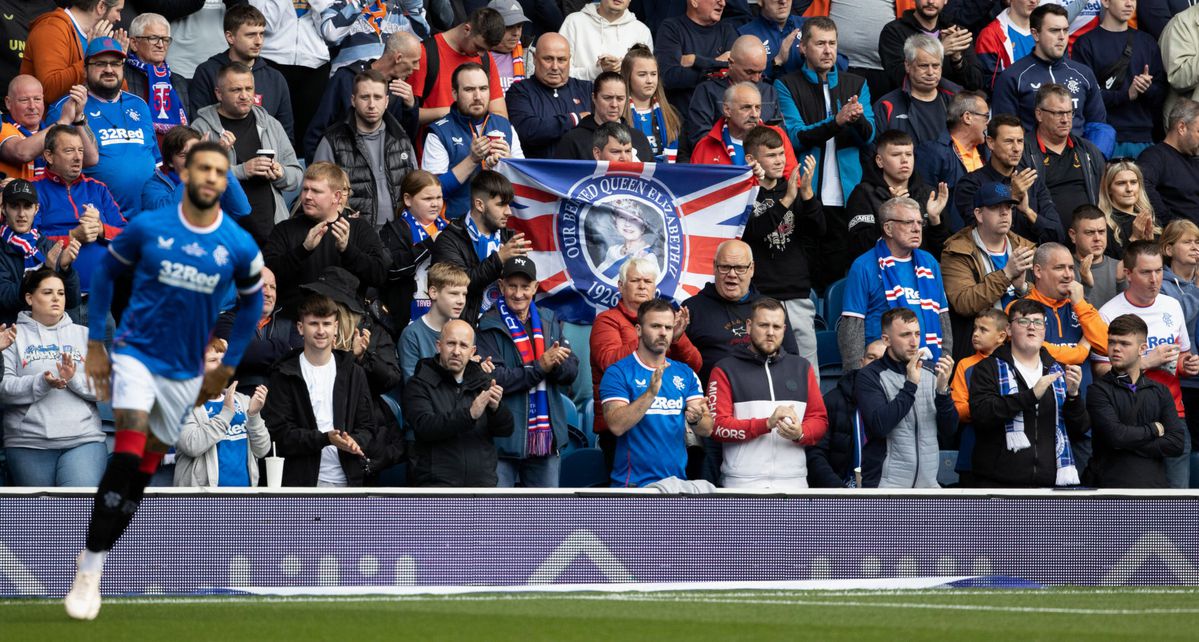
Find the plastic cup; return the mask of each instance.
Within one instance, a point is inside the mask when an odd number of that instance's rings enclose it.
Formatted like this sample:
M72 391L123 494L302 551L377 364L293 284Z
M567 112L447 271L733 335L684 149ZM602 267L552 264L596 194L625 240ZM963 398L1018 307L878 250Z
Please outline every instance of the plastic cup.
M269 456L265 458L267 481L268 488L282 488L282 483L283 471L285 458L274 456Z

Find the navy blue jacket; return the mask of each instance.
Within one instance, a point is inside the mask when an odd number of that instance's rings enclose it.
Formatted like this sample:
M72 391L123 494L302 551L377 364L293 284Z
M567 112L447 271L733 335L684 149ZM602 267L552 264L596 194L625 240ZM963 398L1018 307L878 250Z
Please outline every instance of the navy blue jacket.
M1137 159L1137 164L1143 172L1144 188L1156 215L1163 225L1177 218L1183 218L1199 223L1199 157L1186 156L1163 141L1144 150Z
M349 64L338 69L329 80L319 105L311 120L307 131L303 133L303 145L296 148L302 150L306 161L310 163L325 132L332 125L343 121L350 107L350 99L353 92L353 79L360 72L370 68L373 59ZM417 141L419 125L419 97L411 108L404 105L403 101L392 97L387 110L394 116L404 129L410 141Z
M1061 219L1045 184L1044 174L1040 174L1029 193L1029 207L1039 215L1035 224L1030 224L1025 216L1014 210L1012 232L1037 243L1060 242L1065 238L1065 231L1061 224ZM985 183L1000 182L1010 185L1010 178L1002 175L988 163L976 171L967 174L959 180L952 193L952 204L956 211L956 221L960 221L963 227L975 223L974 214L974 197L980 187ZM1020 168L1026 167L1022 162Z
M557 88L547 87L535 77L530 77L525 80L512 84L505 97L509 118L519 137L525 158L542 159L554 158L558 140L580 122L579 114L592 111L592 82L570 78L565 86Z
M1166 76L1159 47L1155 39L1148 34L1131 28L1124 33L1107 31L1100 26L1079 37L1072 48L1072 58L1089 66L1097 76L1121 58L1129 36L1132 36L1132 53L1124 81L1117 86L1104 87L1105 79L1098 79L1107 113L1107 123L1116 129L1118 141L1151 143L1155 119L1159 119L1167 88ZM1134 77L1142 72L1147 65L1155 80L1148 90L1134 101L1129 99L1128 90Z
M1093 142L1106 154L1110 153L1115 141L1115 132L1107 122L1107 112L1094 71L1083 63L1064 57L1051 62L1043 60L1033 53L1016 61L999 75L996 81L991 106L994 114L1012 114L1019 117L1025 131L1034 131L1036 127L1034 111L1037 89L1047 83L1056 83L1065 86L1074 99L1073 135L1086 137Z
M774 69L774 59L778 55L783 40L794 30L800 29L805 19L797 15L790 15L782 28L774 21L768 19L764 16L760 16L738 28L738 35L752 35L761 40L766 49L767 55L767 63L762 78L768 82L800 68L804 60L798 37L794 39L786 62L779 71Z
M948 131L944 117L932 122L925 122L914 117L920 112L912 112L912 99L908 78L904 76L900 87L884 95L875 103L873 108L877 132L882 132L893 129L908 133L917 144L933 137L930 133ZM953 97L962 88L954 83L942 78L937 88L936 100L940 102L946 115Z
M950 133L946 130L934 140L924 141L917 145L915 152L916 171L930 186L945 182L951 191L968 172L956 152ZM989 150L983 146L979 147L985 163L989 158ZM960 224L954 229L960 229Z
M706 75L727 68L727 62L715 60L717 56L729 51L738 36L736 26L724 20L710 26L700 26L684 15L666 19L654 35L655 56L659 65L659 78L667 93L668 100L680 114L686 114L693 91ZM683 67L680 63L681 57L688 54L695 55L695 60L691 67Z
M810 488L843 488L852 477L852 467L854 451L854 424L856 412L854 401L854 385L858 370L851 370L841 377L833 389L824 394L824 401L828 417L828 429L818 444L805 450L808 474L807 479Z
M0 307L0 323L10 325L14 323L20 311L29 309L20 293L25 273L25 264L24 255L11 245L0 242ZM70 311L80 307L80 286L79 275L74 269L72 265L63 270L57 270L64 283L66 299L64 303L64 309ZM39 249L45 257L51 248L58 243L45 236L41 236L37 242Z

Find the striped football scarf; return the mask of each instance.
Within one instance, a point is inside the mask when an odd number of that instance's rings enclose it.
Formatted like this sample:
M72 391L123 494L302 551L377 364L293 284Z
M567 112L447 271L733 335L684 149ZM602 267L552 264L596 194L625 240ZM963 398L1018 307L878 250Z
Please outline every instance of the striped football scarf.
M1073 460L1071 448L1065 426L1062 411L1067 395L1064 372L1060 365L1055 362L1049 369L1049 374L1060 374L1052 384L1056 409L1055 437L1056 469L1055 486L1066 486L1080 484L1079 476ZM1019 412L1005 426L1007 449L1012 452L1018 452L1031 446L1025 431L1024 412ZM1012 368L1005 360L997 358L999 393L1004 396L1019 394L1018 382ZM1030 386L1037 382L1026 382Z
M928 348L932 354L932 362L937 361L941 357L942 329L940 317L941 308L939 302L931 294L941 289L934 268L935 262L928 253L913 251L912 258L920 304L917 309L909 304L895 267L897 262L884 240L879 238L874 251L877 258L885 296L889 307L893 308L903 306L911 308L917 315L922 330L921 345ZM921 291L921 284L928 284L922 291L930 294L926 297Z
M25 271L33 270L43 265L47 261L45 257L37 246L40 235L35 228L24 234L18 234L7 225L0 225L0 240L17 249L24 258L24 265Z
M496 306L512 339L524 365L532 365L545 353L545 345L540 316L536 304L530 303L529 309L532 337L525 331L524 325L508 308L505 298L501 296L496 302ZM529 393L527 425L527 456L545 456L550 454L553 446L553 434L549 417L547 387L544 378Z

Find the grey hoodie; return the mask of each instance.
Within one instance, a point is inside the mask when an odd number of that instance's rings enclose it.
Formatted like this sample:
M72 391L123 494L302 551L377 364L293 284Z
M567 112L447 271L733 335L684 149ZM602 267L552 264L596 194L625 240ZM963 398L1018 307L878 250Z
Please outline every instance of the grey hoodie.
M93 394L87 382L84 367L87 349L88 333L86 326L76 325L67 314L55 326L45 326L34 320L29 311L21 311L16 322L16 339L10 347L3 351L4 373L0 383L0 402L6 405L3 420L5 446L40 449L68 449L87 443L105 441ZM48 371L57 376L56 364L63 352L70 353L76 365L75 373L65 389L55 389L45 381L43 374Z

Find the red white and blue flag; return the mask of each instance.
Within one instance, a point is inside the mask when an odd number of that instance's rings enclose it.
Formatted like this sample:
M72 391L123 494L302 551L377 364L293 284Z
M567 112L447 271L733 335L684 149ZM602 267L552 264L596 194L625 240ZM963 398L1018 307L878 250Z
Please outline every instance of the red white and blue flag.
M755 200L758 186L749 167L513 159L502 162L497 170L512 181L516 194L508 227L525 234L532 244L531 256L537 267L541 293L538 304L554 309L561 321L591 324L596 313L613 307L620 299L617 284L620 266L632 256L649 258L659 266L658 295L665 299L681 301L699 292L713 277L713 263L718 244L740 237Z

